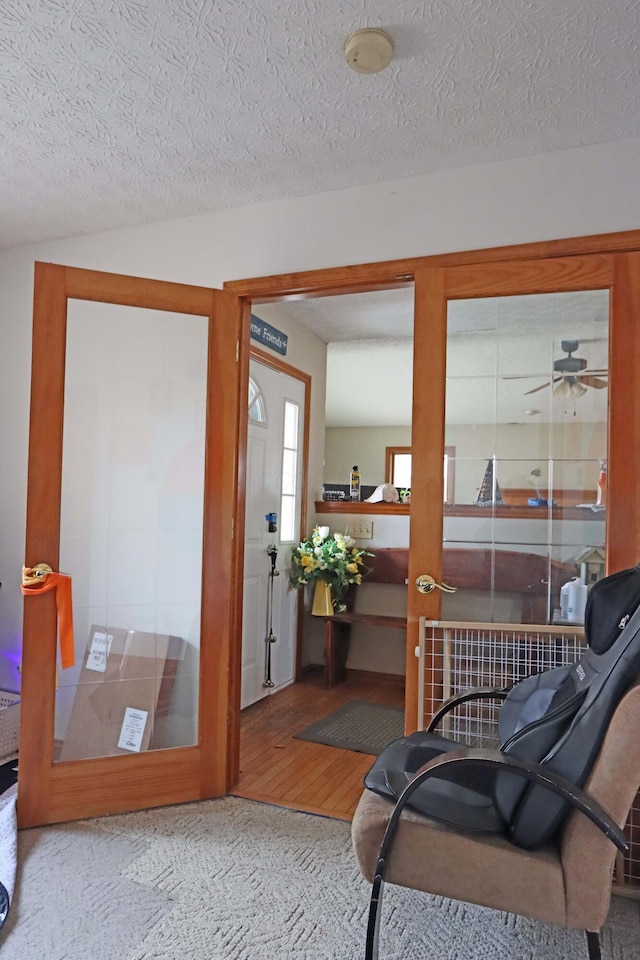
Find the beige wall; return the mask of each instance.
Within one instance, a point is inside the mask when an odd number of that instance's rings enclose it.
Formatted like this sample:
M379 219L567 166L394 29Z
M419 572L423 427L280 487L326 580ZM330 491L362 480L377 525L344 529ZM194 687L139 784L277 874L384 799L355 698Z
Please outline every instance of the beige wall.
M362 484L377 485L385 482L385 447L390 446L411 446L411 427L407 426L389 427L326 428L325 436L325 456L324 479L326 483L349 483L349 474L353 465L358 464Z

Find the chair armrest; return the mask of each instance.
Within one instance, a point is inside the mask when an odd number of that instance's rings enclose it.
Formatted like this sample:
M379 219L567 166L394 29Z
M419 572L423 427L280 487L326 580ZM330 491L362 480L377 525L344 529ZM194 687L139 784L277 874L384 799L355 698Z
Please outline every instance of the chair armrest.
M439 776L445 768L455 765L483 767L507 770L557 794L589 818L622 853L627 853L628 843L623 831L601 805L565 778L548 769L542 765L496 751L483 749L469 749L456 751L436 757L421 769L402 791L395 805L384 834L373 880L368 923L365 960L378 960L380 912L388 859L401 815L415 790L428 779Z
M427 732L434 732L441 719L448 713L460 704L474 700L483 699L495 699L504 700L512 686L506 687L494 687L470 688L462 693L457 694L448 699L439 709L434 715L427 728Z
M439 776L443 769L454 765L463 766L485 767L507 770L553 792L589 818L622 853L627 853L628 843L623 831L602 806L577 786L544 765L492 750L478 748L457 750L437 757L424 766L404 788L398 799L387 829L395 817L396 824L404 808L417 788L428 779ZM383 841L381 856L384 847Z

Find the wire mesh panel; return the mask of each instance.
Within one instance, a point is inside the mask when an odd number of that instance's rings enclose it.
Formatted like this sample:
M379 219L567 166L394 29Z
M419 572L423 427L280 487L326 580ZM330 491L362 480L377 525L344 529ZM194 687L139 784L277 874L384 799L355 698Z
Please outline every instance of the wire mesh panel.
M419 700L419 727L425 728L433 715L446 699L470 689L484 687L508 687L527 676L577 661L585 649L584 630L579 627L425 621L420 653L421 686ZM462 705L443 719L438 731L467 745L489 748L497 746L497 718L500 707L500 700L473 700ZM640 793L628 818L626 833L630 841L630 850L624 858L619 858L616 869L616 890L635 896L640 895Z
M629 849L625 857L619 856L616 866L616 889L620 892L640 898L640 793L635 800L628 819L625 830L629 844Z
M0 690L0 763L3 763L17 756L19 735L20 701L20 695L8 691Z
M422 727L445 700L465 690L480 687L508 687L529 675L576 661L584 649L583 629L579 627L552 627L528 625L447 622L426 625L424 637L424 714L420 719ZM472 701L459 709L453 722L456 737L486 746L493 735L492 728L498 707L490 703L480 706ZM467 728L466 713L472 726Z

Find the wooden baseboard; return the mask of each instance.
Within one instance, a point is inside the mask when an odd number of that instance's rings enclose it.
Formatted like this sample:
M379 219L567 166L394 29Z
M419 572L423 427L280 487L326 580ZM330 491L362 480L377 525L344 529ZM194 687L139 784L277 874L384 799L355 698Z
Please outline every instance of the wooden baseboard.
M404 674L395 674L361 670L357 669L347 669L346 673L348 677L361 677L359 678L375 681L382 681L405 685L405 678ZM324 673L324 664L306 664L301 671L301 676L306 676L313 674Z
M385 673L374 671L368 671L348 668L346 672L348 677L358 677L369 680L374 680L389 682L402 685L404 688L405 682L405 674L399 674Z
M301 668L300 674L301 678L313 674L317 674L324 673L324 664L307 664Z

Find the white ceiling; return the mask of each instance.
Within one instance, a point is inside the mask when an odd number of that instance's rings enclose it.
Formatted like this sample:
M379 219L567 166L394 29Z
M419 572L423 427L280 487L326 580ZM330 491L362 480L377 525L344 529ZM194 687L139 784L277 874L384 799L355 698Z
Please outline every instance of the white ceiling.
M0 246L74 235L550 151L640 136L638 67L639 29L637 0L402 0L25 0L0 0ZM366 26L385 27L393 39L396 59L378 75L359 75L346 68L343 45L350 32Z

